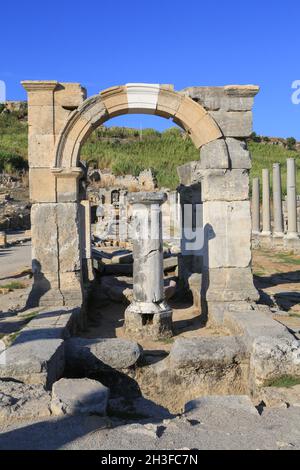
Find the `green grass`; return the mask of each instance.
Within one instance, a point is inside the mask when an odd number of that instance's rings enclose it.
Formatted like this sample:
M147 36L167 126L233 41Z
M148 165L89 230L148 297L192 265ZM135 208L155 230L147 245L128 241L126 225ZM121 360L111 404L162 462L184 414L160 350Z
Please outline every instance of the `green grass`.
M293 254L292 253L288 253L282 252L280 253L276 253L274 257L277 259L277 262L282 263L296 265L300 265L300 258L295 258Z
M0 289L10 289L8 290L23 289L25 287L23 283L16 281L12 281L12 282L2 285L0 285Z
M267 386L278 387L282 387L289 388L295 385L299 385L300 383L300 377L288 375L286 375L279 378L272 380L270 380L267 384Z

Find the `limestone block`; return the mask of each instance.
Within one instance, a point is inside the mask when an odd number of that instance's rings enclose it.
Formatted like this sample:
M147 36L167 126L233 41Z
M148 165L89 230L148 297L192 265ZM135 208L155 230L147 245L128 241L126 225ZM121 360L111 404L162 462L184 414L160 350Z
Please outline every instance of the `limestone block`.
M201 168L229 168L229 157L226 143L225 143L224 139L219 139L208 143L201 148L200 155L200 164Z
M55 133L54 118L54 107L50 105L46 106L42 105L43 106L29 106L28 111L28 131L29 135L36 134L40 135L49 134L47 135Z
M225 410L233 410L238 412L242 412L253 415L258 416L258 412L248 395L228 395L226 396L213 395L201 397L193 400L185 404L185 413L189 419L198 419L203 417L207 412L214 413L217 409Z
M252 132L252 111L238 112L234 111L226 112L221 110L219 111L210 111L209 113L215 120L219 126L223 134L227 137L248 137Z
M220 268L210 269L203 274L203 289L207 302L215 302L248 301L246 300L256 301L259 299L259 295L253 283L253 275L250 267L245 268Z
M240 140L228 137L226 139L226 143L228 150L231 164L231 168L236 169L242 168L247 169L251 169L251 158L250 153L247 149L247 146L245 142Z
M99 125L105 121L108 117L107 110L104 104L101 99L101 97L97 96L97 100L93 105L86 108L83 113L84 119L94 126Z
M190 97L198 103L202 105L206 109L212 111L216 111L221 109L225 111L250 111L253 105L254 97L252 96L238 94L238 95L231 94L227 92L226 87L190 87L183 90L182 93Z
M176 120L182 123L186 130L191 129L196 126L199 122L207 113L207 112L203 107L196 103L188 97L183 97L180 103L178 110L175 115Z
M128 103L128 113L132 113L141 112L149 114L154 114L157 106L158 99L158 95L160 90L160 84L136 83L127 83L126 86L127 95Z
M228 96L247 97L254 97L258 93L260 88L259 86L250 84L251 85L228 85L224 86L224 90L225 92Z
M127 90L125 86L118 86L112 87L104 90L100 93L104 104L110 117L115 116L126 113L128 109L128 105Z
M31 133L28 137L28 159L29 167L32 168L51 167L53 164L53 156L55 141L53 134L48 134L40 135L35 133Z
M173 92L173 91L160 88L158 96L157 106L156 110L156 114L161 115L159 116L167 117L175 115L180 105L182 98L181 96Z
M59 83L55 89L54 96L54 102L55 106L59 106L68 108L73 109L81 105L86 98L86 89L82 87L79 83Z
M211 268L226 267L248 267L251 260L251 226L250 201L235 201L231 202L219 201L208 201L203 204L203 221L205 237L205 244L208 245L208 259L204 259L205 264Z
M33 81L27 80L21 82L22 86L24 87L28 94L28 103L29 107L36 106L53 106L53 101L54 97L53 94L59 82L50 80L51 81Z
M57 136L60 132L61 132L65 125L71 113L71 109L66 109L61 106L55 106L54 109L54 131Z
M181 184L186 186L192 184L196 182L195 179L196 169L199 164L199 162L193 161L194 162L189 162L185 164L178 167L177 168L177 173Z
M42 204L33 204L31 211L32 235L32 258L37 263L36 270L43 273L54 272L54 273L58 271L58 255L57 232L57 222L56 203L44 203Z
M101 415L105 414L107 406L109 394L109 389L96 380L84 378L80 379L67 379L63 378L54 384L52 389L51 412L56 415L94 414Z
M294 339L294 338L291 334L289 338L278 338L263 336L259 337L254 340L250 363L250 369L255 385L260 386L266 385L269 381L288 375L300 377L300 341Z
M79 233L79 220L78 207L77 203L59 203L56 205L57 215L58 236L59 264L60 272L65 272L80 270L80 256Z
M211 120L211 116L207 114L194 126L189 131L191 139L196 147L199 148L203 145L216 139L219 139L222 135L221 131L217 123Z
M56 187L55 178L53 174L49 168L30 168L29 173L29 180L30 198L31 202L36 203L36 202L43 203L49 203L56 202Z
M237 169L231 170L218 170L205 170L202 181L202 201L222 201L247 200L249 196L249 179L248 170L241 170Z
M56 182L57 188L56 186L57 194L57 202L76 202L78 197L78 179L76 174L66 174L62 173L57 175Z
M172 368L185 369L197 368L197 370L225 365L242 359L245 355L245 348L238 337L230 336L209 337L194 338L180 338L176 339L170 351L169 360Z
M127 369L135 365L142 353L142 348L136 342L121 338L113 338L105 339L101 338L89 339L77 337L72 337L66 341L65 345L66 357L66 362L68 369L72 370L74 369L83 373L91 373L102 370L119 369L117 370Z

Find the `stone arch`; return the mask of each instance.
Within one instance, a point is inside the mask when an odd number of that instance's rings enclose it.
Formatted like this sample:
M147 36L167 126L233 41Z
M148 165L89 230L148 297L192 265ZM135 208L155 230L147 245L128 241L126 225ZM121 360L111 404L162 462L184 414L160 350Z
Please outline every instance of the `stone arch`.
M173 90L171 85L131 83L126 85L111 87L85 100L70 116L62 130L55 149L55 155L54 168L61 168L65 169L74 167L78 165L81 146L91 133L95 129L111 118L126 114L154 114L168 119L170 118L189 134L194 144L198 148L222 136L220 129L214 120L204 108L187 96Z

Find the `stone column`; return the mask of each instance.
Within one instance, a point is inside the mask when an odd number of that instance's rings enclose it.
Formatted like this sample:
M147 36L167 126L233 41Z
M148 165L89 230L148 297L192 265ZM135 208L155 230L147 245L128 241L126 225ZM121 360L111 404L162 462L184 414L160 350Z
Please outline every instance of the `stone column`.
M273 218L274 222L273 233L273 237L283 237L283 222L282 199L281 176L281 171L279 163L274 163L273 166Z
M260 232L260 184L258 176L257 178L253 178L252 187L252 233L255 234L259 234Z
M291 158L287 158L287 198L288 220L288 229L287 233L286 238L291 239L298 239L297 226L297 206L296 183L296 172L295 159Z
M172 335L172 310L167 304L164 297L163 268L162 218L161 209L161 205L166 199L166 194L161 192L139 192L129 194L128 201L133 205L133 221L134 225L133 246L133 301L129 307L125 310L125 326L126 332L135 336L143 337L148 336L157 338L162 337L168 337Z
M262 172L263 195L263 199L262 203L263 207L263 228L261 234L261 236L270 236L271 234L271 225L270 204L270 185L269 170L267 169L263 169Z

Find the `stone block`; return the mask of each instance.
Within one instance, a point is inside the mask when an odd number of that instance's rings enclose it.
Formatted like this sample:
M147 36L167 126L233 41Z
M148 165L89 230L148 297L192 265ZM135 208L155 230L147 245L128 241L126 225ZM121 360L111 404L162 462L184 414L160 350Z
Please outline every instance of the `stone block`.
M204 245L204 264L210 268L229 267L249 267L251 260L251 224L250 205L249 201L235 201L231 202L219 201L208 201L203 204Z
M86 90L78 83L59 83L55 89L54 96L54 102L55 106L59 106L67 108L72 111L75 107L79 107L86 98Z
M76 202L78 198L78 179L76 174L68 174L64 175L63 173L57 175L56 182L57 198L57 202Z
M183 97L181 101L177 111L175 115L176 121L180 122L182 126L186 127L186 130L191 129L198 125L198 124L207 113L207 111L200 105L196 103L188 97Z
M141 112L149 114L154 114L156 110L158 100L158 96L160 89L160 84L136 83L127 83L126 86L128 105L128 113L132 113Z
M35 133L28 135L28 162L30 168L41 168L50 167L53 165L54 155L54 147L55 143L53 134L47 134L41 135Z
M74 370L89 374L97 371L115 369L120 370L130 368L135 365L142 353L142 348L136 342L121 338L112 338L106 339L100 338L90 339L74 337L67 340L65 344L66 358L66 364L69 370Z
M244 141L228 137L226 140L226 144L228 149L230 162L231 162L231 169L251 169L251 158L250 153L247 149L247 145Z
M55 133L54 118L54 107L50 105L46 106L45 104L40 106L29 106L28 111L28 130L29 136L33 134L43 135L47 135Z
M208 302L221 302L244 301L255 301L259 299L259 294L254 286L252 272L250 267L244 268L212 268L203 273L203 292Z
M221 337L182 338L176 339L171 349L169 356L169 360L172 368L185 369L195 368L198 369L208 369L211 367L224 366L228 364L242 360L245 356L245 347L239 339L238 337L230 336L219 336Z
M29 173L29 178L30 200L33 203L52 203L56 202L56 185L55 178L53 174L49 168L30 168Z
M63 378L54 384L52 389L51 412L55 415L97 414L98 415L104 415L106 412L109 394L109 389L96 380L84 378L80 379L67 379Z
M203 172L202 187L202 201L237 201L248 200L249 196L249 179L248 170L241 170L237 169L233 170L223 170L206 170Z
M191 87L183 90L183 92L185 95L190 97L198 103L202 105L206 110L216 111L221 109L225 111L249 111L252 109L254 98L253 96L239 94L237 95L227 93L226 87Z
M221 130L224 136L229 137L247 137L251 135L252 131L252 112L250 111L238 112L240 111L231 111L227 112L222 110L220 111L209 111L209 113L214 119L217 123Z
M229 158L227 146L224 139L219 139L208 143L201 148L200 155L200 166L205 169L210 168L214 169L221 168L227 169L230 165L229 162Z
M64 366L63 327L30 328L30 324L24 328L14 342L3 354L5 354L5 361L1 361L1 354L0 357L0 377L7 379L9 378L21 381L28 384L41 384L51 388L52 383L62 376Z
M58 237L59 263L60 272L71 272L80 270L80 255L79 232L79 217L78 204L69 202L70 203L59 203L56 205L57 215Z
M268 337L261 334L261 336L254 339L252 352L250 360L250 370L255 386L262 386L267 385L270 381L288 375L300 377L300 341L294 339L294 338L291 334L289 338ZM265 330L267 335L269 335L269 331Z
M248 395L232 395L222 396L212 395L198 398L186 403L184 412L188 417L190 419L198 419L205 415L208 411L213 413L217 412L218 408L222 410L226 409L229 410L233 410L237 412L242 412L253 415L258 416L258 412Z
M125 86L118 86L112 87L104 90L100 93L104 104L110 117L116 116L120 114L123 114L127 112L128 106L127 90Z
M35 268L40 273L54 273L58 272L58 255L57 232L57 222L56 203L45 203L43 204L34 204L31 209L32 237L32 258L36 265Z
M171 90L167 90L160 88L158 96L157 104L156 113L157 114L163 117L167 117L172 116L177 112L181 102L182 98L181 96L175 93Z

